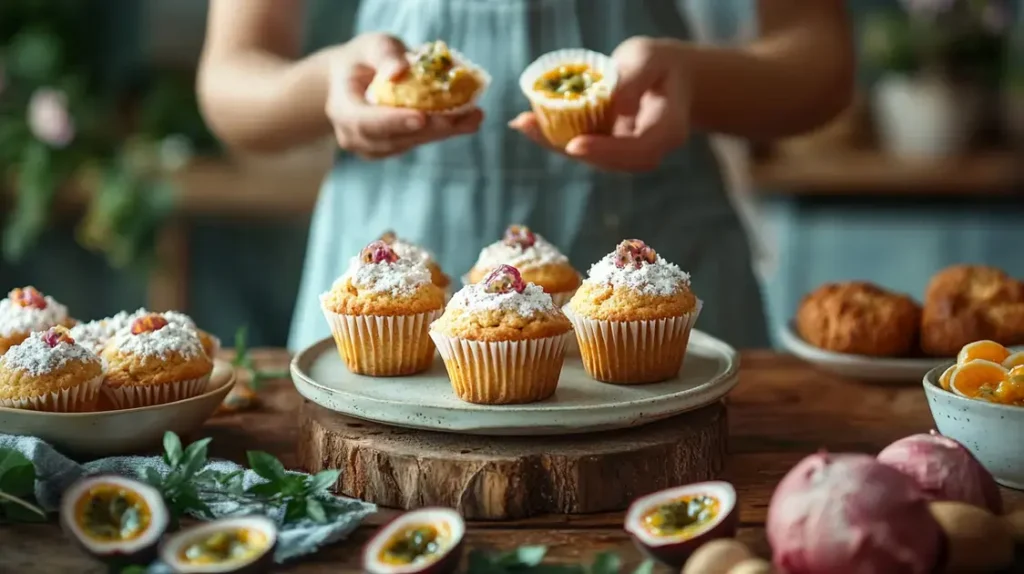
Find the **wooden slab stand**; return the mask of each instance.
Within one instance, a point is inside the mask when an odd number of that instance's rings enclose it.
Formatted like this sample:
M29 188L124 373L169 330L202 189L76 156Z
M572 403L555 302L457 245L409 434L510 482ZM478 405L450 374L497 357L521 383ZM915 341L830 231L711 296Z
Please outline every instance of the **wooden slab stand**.
M588 434L541 437L489 437L443 433L392 427L350 418L306 401L301 410L298 452L298 464L310 472L336 468L342 471L338 492L385 507L407 509L434 506L455 507L468 520L508 520L549 513L576 514L624 510L636 497L671 486L715 478L721 472L726 454L727 423L725 406L721 403L633 429Z

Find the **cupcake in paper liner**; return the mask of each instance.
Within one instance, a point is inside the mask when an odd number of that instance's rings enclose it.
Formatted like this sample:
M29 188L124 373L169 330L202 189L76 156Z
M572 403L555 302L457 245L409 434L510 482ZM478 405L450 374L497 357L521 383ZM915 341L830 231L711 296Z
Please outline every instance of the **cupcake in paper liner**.
M627 384L653 383L675 378L682 367L690 333L701 311L702 304L691 291L689 275L674 264L667 262L641 240L625 240L611 253L592 266L588 276L564 310L573 325L585 370L596 380L610 383Z
M0 300L0 357L12 347L27 339L31 333L43 331L55 326L71 327L75 321L69 317L67 308L49 296L45 295L32 286L12 289L6 298Z
M367 89L365 97L369 103L376 105L416 109L428 114L447 115L461 115L473 109L491 81L489 74L456 50L449 48L443 41L433 41L425 44L415 51L407 54L410 67L407 73L396 79L390 79L377 75Z
M412 375L427 370L433 362L435 347L428 334L430 324L440 316L445 304L444 291L433 282L430 271L421 260L401 258L389 244L379 240L365 247L359 256L352 259L349 269L335 282L330 291L321 295L321 306L340 355L350 371L357 374L381 377Z
M97 355L85 347L76 343L66 328L57 326L45 331L34 332L19 344L12 347L0 359L0 406L11 408L56 412L85 412L94 410L103 379L103 363Z
M214 365L205 351L196 330L180 323L171 323L164 314L153 313L135 317L129 326L118 331L108 342L101 355L107 364L107 371L102 388L103 398L116 409L132 408L169 403L197 396L206 391Z
M557 147L563 147L576 136L587 134L610 134L614 119L612 107L613 94L618 81L618 74L613 61L605 55L582 49L568 49L545 54L529 65L520 77L520 88L529 100L540 127L548 142Z
M430 333L446 366L454 392L461 400L479 404L511 404L539 402L555 394L564 359L567 335L572 325L541 287L526 282L515 267L501 264L480 282L469 285L457 292L441 317L431 326Z
M519 272L526 283L531 283L539 286L551 297L555 305L560 307L567 303L582 281L580 274L570 263L567 257L554 245L524 225L511 225L506 230L502 239L483 248L474 266L462 279L464 285L480 282L499 266L506 265L513 267Z

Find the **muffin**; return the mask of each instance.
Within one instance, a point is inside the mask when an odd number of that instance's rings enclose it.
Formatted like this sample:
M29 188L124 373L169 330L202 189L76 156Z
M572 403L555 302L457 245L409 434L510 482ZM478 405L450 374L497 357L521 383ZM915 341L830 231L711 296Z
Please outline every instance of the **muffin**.
M537 402L550 397L556 390L564 358L566 337L571 328L568 320L539 285L527 283L517 269L508 265L499 265L481 282L468 285L456 293L440 318L430 327L430 333L446 366L455 394L464 401L481 404L505 404Z
M368 101L377 105L417 109L428 113L459 114L471 110L489 82L489 76L463 56L450 48L443 41L427 42L415 52L407 55L410 65L408 72L395 80L378 75L371 83L366 96Z
M826 284L805 296L799 306L796 317L796 331L807 342L816 347L835 352L880 357L895 357L911 355L916 348L921 318L921 309L913 299L905 295L888 291L870 283L856 281Z
M612 109L612 96L618 80L615 64L607 56L586 50L571 49L558 51L542 56L528 67L520 77L520 88L529 100L543 134L552 145L562 148L575 137L584 134L609 134L614 120Z
M71 336L77 341L98 354L102 353L108 341L119 331L128 328L135 319L151 314L148 310L141 308L132 313L121 311L113 316L76 325L71 330ZM195 331L201 342L204 350L211 359L215 357L220 348L220 340L211 334L199 329L191 318L184 314L176 311L168 311L161 314L170 324L179 326Z
M33 332L44 331L54 326L71 326L75 322L69 317L67 308L49 296L45 296L32 286L16 288L9 292L8 297L0 300L0 355L4 354L8 349L22 342Z
M1012 278L1000 269L983 266L957 265L945 269L933 276L926 289L921 324L921 348L926 354L941 357L954 357L963 346L978 340L993 340L1005 346L1024 344L1024 283Z
M32 410L56 412L85 412L94 410L103 379L103 365L101 359L93 352L75 342L65 327L57 326L44 331L35 331L19 344L12 347L0 359L0 406Z
M202 394L207 388L213 365L195 331L179 324L172 324L163 315L153 313L134 318L128 327L117 332L108 342L101 356L107 362L107 372L101 392L116 408L132 408L173 402Z
M665 260L642 241L633 239L621 242L616 249L592 266L587 277L564 310L574 326L585 370L596 380L620 384L637 384L658 382L676 377L682 366L690 334L703 304L691 291L689 274Z
M430 272L422 262L401 258L387 243L378 240L365 247L359 257L354 258L349 268L321 298L321 305L342 359L352 373L381 377L411 375L428 369L433 361L434 346L428 335L428 327L441 313L445 303L445 296L442 290L432 282Z
M431 281L442 290L447 291L451 283L450 277L444 273L433 254L423 247L398 237L393 231L387 231L379 239L388 244L401 259L406 259L424 264L431 273Z
M555 305L560 307L568 301L579 286L581 281L580 275L570 264L568 258L564 255L552 244L525 226L512 224L506 231L502 240L485 247L481 252L476 263L464 279L465 283L477 283L484 279L496 268L502 265L506 265L516 268L525 282L537 285L550 295Z

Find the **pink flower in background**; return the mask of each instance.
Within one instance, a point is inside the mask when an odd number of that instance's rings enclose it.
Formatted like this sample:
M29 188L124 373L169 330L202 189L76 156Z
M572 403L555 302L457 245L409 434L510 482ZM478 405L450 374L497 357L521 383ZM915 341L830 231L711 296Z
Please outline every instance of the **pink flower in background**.
M56 148L66 147L75 138L75 128L73 120L68 111L67 98L63 92L50 88L40 88L33 93L29 102L28 117L29 127L36 138Z

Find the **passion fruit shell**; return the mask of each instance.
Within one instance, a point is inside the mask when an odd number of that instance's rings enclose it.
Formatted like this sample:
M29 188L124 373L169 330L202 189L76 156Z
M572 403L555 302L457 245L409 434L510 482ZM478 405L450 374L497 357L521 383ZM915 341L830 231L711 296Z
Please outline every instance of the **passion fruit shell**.
M627 512L624 526L626 531L631 534L639 548L652 557L674 568L681 568L697 548L714 539L734 537L737 526L737 495L735 489L730 483L722 481L709 481L676 487L649 494L634 501ZM671 503L683 498L703 495L716 499L719 505L718 512L710 519L703 523L697 525L682 535L660 535L653 533L644 526L644 519L646 515L660 506Z
M269 571L273 563L274 552L278 541L278 530L274 521L262 516L252 515L226 518L200 524L179 531L167 537L159 550L159 559L176 574L260 574ZM230 559L222 562L202 563L183 560L182 555L189 546L221 532L234 531L239 530L256 531L264 537L265 542L258 551L242 559Z
M115 566L150 562L155 556L159 542L169 525L169 512L159 491L147 484L118 475L95 475L80 479L71 485L63 495L59 512L62 528L86 553L108 564ZM126 539L111 539L100 536L85 523L86 504L97 497L100 491L112 491L124 493L133 499L142 517L143 524L141 532L134 533ZM109 517L118 520L123 524L124 515Z
M368 574L446 574L456 571L462 558L464 536L466 528L464 520L457 511L447 508L435 507L419 509L403 513L382 527L365 546L363 554L363 570ZM379 557L386 546L402 529L418 525L438 525L445 524L450 534L450 540L428 561L422 563L402 564L397 565L384 563Z

